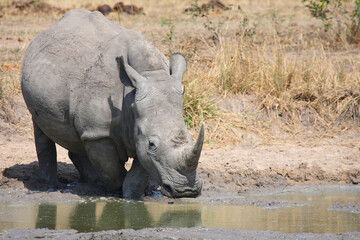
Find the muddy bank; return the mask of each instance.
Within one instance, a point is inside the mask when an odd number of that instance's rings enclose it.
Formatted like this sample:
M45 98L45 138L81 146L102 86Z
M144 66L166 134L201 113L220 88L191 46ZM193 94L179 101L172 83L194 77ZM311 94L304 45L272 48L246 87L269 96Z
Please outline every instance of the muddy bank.
M221 190L244 192L254 189L286 187L290 185L303 184L358 184L360 181L360 165L358 160L360 156L360 152L358 148L340 145L333 141L326 142L323 138L323 145L317 146L304 146L305 141L300 145L296 144L276 145L261 145L250 147L242 145L226 147L219 149L206 149L203 153L199 166L200 170L200 176L205 182L203 189L212 191Z
M244 239L270 240L287 239L306 239L323 240L346 239L360 239L360 232L347 233L327 234L297 233L298 234L286 234L281 232L261 231L233 230L212 228L194 227L196 228L157 228L136 230L126 229L118 231L108 231L88 233L78 233L74 230L51 230L45 229L25 230L9 230L4 232L0 237L3 239L37 239L41 238L50 239L64 239L68 240L83 239L103 240L104 239L184 239L227 239L231 240Z
M360 164L359 159L360 153L358 149L335 145L331 146L323 146L307 147L292 145L286 146L260 146L255 148L231 147L220 149L204 149L199 166L199 174L204 183L202 196L211 196L218 193L234 192L241 193L252 191L266 191L273 189L283 188L299 184L358 184L360 179ZM20 191L36 191L51 195L55 191L72 194L76 200L78 195L108 195L101 183L96 185L80 183L77 171L67 158L67 152L59 147L58 177L60 184L55 189L50 189L37 180L38 166L32 140L22 141L23 142L8 141L5 146L0 145L3 149L7 146L6 150L9 154L3 160L0 175L0 189L16 189ZM0 198L4 200L8 197L0 194ZM39 193L39 198L47 198ZM0 155L5 153L0 150ZM33 195L32 199L36 200Z
M327 159L323 153L327 152L329 157L333 152L328 147L319 152L319 158L323 156L323 160L311 162L302 159L300 155L292 155L290 148L281 152L275 157L276 149L269 150L267 145L267 149L258 148L254 150L241 149L224 151L223 149L205 149L199 167L199 173L200 177L204 183L203 186L202 196L214 196L231 192L240 193L270 191L273 189L279 189L300 184L357 184L360 177L360 171L355 168L351 168L358 157L358 150L354 150L341 147L335 147L336 151L342 150L342 158L350 163L335 168L325 166L331 164L331 160ZM36 201L47 199L51 200L56 192L61 193L56 199L78 199L78 196L120 196L106 191L102 183L92 184L83 183L79 182L79 176L73 164L66 162L58 162L58 173L59 185L54 188L50 188L37 180L38 172L38 165L37 160L29 163L16 164L1 169L0 176L0 189L6 190L9 189L16 190L12 196L0 193L0 200L23 198ZM280 166L279 157L286 157L285 166ZM308 149L301 147L296 147L297 151L306 153ZM22 192L29 191L38 193L23 196ZM345 161L333 161L333 162L339 165ZM245 158L253 152L250 160ZM223 157L226 153L229 158ZM19 196L15 196L18 190ZM266 159L273 157L275 159Z
M355 213L360 214L360 202L352 202L342 203L336 202L328 209L330 210L341 211Z
M322 145L305 145L305 140L302 145L297 144L271 145L257 145L251 146L247 145L227 146L223 148L213 148L206 146L200 159L198 172L203 182L203 197L215 193L235 192L242 193L255 190L260 191L275 188L282 188L299 184L342 184L357 185L360 181L360 150L355 146L345 146L333 139L321 139ZM15 134L8 134L0 139L0 189L25 189L35 191L47 191L47 187L37 181L38 165L32 136ZM68 158L66 150L58 146L58 178L60 182L59 190L81 195L106 194L102 185L89 185L78 182L79 178L77 171Z

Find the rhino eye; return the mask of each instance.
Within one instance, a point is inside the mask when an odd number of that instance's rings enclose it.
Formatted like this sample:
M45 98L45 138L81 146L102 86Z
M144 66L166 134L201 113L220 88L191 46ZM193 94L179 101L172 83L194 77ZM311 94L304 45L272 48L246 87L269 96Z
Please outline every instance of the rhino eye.
M154 143L150 141L149 142L149 150L151 150L155 148L156 148L156 147L155 143Z
M148 140L148 151L153 153L156 152L159 144L159 138L156 136L150 136Z

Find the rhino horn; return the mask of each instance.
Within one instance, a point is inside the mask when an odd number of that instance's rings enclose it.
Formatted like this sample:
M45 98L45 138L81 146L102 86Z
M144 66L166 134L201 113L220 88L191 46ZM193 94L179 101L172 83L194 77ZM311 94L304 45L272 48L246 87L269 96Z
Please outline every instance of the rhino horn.
M187 171L192 172L190 171L195 171L196 167L197 167L201 152L203 146L204 136L204 125L202 125L199 135L195 144L191 147L185 150L184 156L184 160Z

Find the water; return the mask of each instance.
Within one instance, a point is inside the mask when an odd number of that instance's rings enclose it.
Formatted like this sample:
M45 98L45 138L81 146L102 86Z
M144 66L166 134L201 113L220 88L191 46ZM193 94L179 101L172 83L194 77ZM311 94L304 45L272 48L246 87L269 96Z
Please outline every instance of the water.
M147 200L143 202L121 200L112 198L89 198L81 202L50 203L0 202L0 231L7 229L24 228L75 229L81 232L88 232L106 230L114 230L128 228L137 229L153 227L193 227L197 226L249 230L260 230L281 231L287 233L311 232L316 233L330 233L360 231L360 213L355 213L330 210L329 207L336 201L341 203L352 202L360 202L360 187L304 187L271 194L255 195L215 198L208 198L159 201ZM248 199L270 204L262 206L244 205L236 205L242 201ZM273 202L286 204L271 204Z

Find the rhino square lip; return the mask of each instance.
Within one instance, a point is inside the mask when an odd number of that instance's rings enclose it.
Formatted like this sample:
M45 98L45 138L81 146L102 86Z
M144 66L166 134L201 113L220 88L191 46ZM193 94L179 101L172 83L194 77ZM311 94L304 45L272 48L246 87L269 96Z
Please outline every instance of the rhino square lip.
M183 189L185 190L179 191L180 190L173 191L169 184L163 182L161 185L160 190L161 193L166 196L170 198L187 197L195 197L199 196L201 192L201 187L200 189L196 188L195 189L187 188Z

